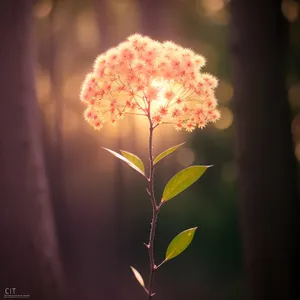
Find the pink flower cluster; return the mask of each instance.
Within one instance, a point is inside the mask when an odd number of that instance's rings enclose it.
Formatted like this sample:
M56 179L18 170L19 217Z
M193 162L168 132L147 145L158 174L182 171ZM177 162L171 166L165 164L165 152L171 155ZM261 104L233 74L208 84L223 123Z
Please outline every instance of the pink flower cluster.
M83 103L87 105L84 115L86 121L96 129L102 128L104 123L109 122L115 123L126 114L142 115L147 117L154 127L160 124L173 124L177 130L185 129L191 132L197 127L202 129L208 122L214 122L220 118L220 112L216 109L217 103L214 91L218 83L217 79L212 75L199 72L205 64L205 60L202 56L195 54L192 50L183 48L170 41L161 43L145 36L134 34L124 42L100 55L95 62L93 72L87 75L82 87L80 98Z

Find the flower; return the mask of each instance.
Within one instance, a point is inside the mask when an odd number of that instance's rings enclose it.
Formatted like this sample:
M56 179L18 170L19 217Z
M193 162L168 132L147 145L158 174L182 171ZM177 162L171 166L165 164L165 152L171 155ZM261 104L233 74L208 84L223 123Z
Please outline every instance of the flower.
M128 37L126 41L100 55L96 60L92 72L87 75L82 86L80 97L82 103L87 106L84 116L87 122L96 129L101 129L106 122L115 123L123 118L127 113L147 116L153 126L165 123L173 124L176 130L185 129L190 132L197 128L203 128L210 122L214 122L220 118L220 114L217 108L217 101L215 97L215 90L219 81L212 75L201 72L201 68L205 65L205 58L170 41L162 42L155 41L148 37L137 34Z

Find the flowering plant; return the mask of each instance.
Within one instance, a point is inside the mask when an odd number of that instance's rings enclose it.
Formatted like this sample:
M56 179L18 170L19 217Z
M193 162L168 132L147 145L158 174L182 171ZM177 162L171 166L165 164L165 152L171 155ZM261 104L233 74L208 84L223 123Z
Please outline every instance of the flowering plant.
M115 123L126 115L140 115L146 117L149 122L149 176L146 175L144 165L139 157L129 152L120 150L121 154L106 148L103 148L118 158L124 161L143 176L148 184L147 193L149 194L152 206L152 218L149 241L145 246L148 250L150 263L149 282L146 286L141 275L135 268L131 267L134 275L146 292L150 300L154 294L152 286L155 272L159 267L185 250L193 239L196 227L185 230L176 236L168 246L164 260L159 265L155 265L154 254L154 241L157 218L162 205L186 189L202 176L208 166L195 165L181 171L171 178L165 187L160 202L156 201L154 191L154 172L156 165L159 161L179 148L183 143L175 146L164 151L154 159L153 154L153 132L160 124L171 124L178 130L193 131L196 127L203 128L210 122L214 122L220 118L220 112L216 109L217 103L214 91L218 82L214 76L199 71L205 64L205 59L191 50L183 48L170 41L161 43L150 38L137 34L129 36L126 41L100 55L95 62L93 72L87 75L82 87L80 98L87 107L84 113L85 120L95 129L99 130L108 122Z

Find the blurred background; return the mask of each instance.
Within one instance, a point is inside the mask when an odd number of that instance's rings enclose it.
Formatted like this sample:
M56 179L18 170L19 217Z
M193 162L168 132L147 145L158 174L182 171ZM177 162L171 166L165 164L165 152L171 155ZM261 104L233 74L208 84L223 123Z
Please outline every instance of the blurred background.
M100 148L106 147L116 151L122 149L137 154L147 164L147 150L148 128L139 117L126 118L115 127L108 125L99 132L94 130L84 121L83 114L84 107L79 100L80 88L86 74L91 71L95 59L100 53L124 40L129 34L142 33L159 40L171 40L206 57L208 63L204 70L219 77L219 86L216 91L222 117L217 123L192 133L178 132L167 126L159 128L154 135L154 155L181 142L188 141L183 147L160 163L155 174L155 192L159 196L168 180L178 171L193 164L214 164L197 183L164 206L159 217L156 239L156 261L160 262L171 239L184 229L199 226L193 242L186 252L164 265L155 276L155 290L158 294L157 299L178 299L233 300L244 299L244 277L242 269L242 251L239 230L237 198L237 176L235 160L232 100L234 94L230 71L229 25L231 18L229 10L230 0L160 0L158 6L155 1L123 0L87 0L83 1L67 0L42 0L35 3L32 13L35 19L36 49L36 74L37 96L42 118L45 155L63 263L74 299L145 299L144 292L132 275L128 265L134 266L148 280L148 255L143 243L148 241L151 212L150 201L145 191L146 185L140 175ZM293 111L292 131L295 157L300 161L300 87L300 33L299 2L288 0L282 3L282 12L289 23L290 36L287 83L289 101Z
M179 170L193 164L211 164L215 165L198 182L163 208L159 217L156 240L156 261L162 261L167 247L172 238L184 229L199 226L193 245L181 256L162 267L156 277L155 286L160 299L240 299L243 282L241 270L241 254L237 220L235 186L236 177L233 156L232 128L233 116L230 105L233 91L229 76L228 37L229 14L226 1L220 0L186 1L140 1L132 0L80 1L37 1L33 12L36 19L38 50L37 80L38 98L45 121L48 146L45 151L59 151L59 159L49 163L50 169L59 164L53 174L60 168L64 196L57 196L55 201L60 211L64 205L64 211L61 215L61 226L66 234L61 240L74 275L79 294L84 294L87 299L102 299L102 295L111 292L119 293L115 299L142 299L144 292L133 277L128 265L136 267L147 280L148 276L148 255L143 243L148 241L152 210L148 196L145 191L146 185L140 175L100 148L107 147L116 151L122 149L137 154L148 164L148 126L143 118L126 118L115 127L109 125L99 132L93 130L83 119L84 107L78 99L81 86L86 74L91 71L95 58L107 49L116 45L132 33L143 33L160 40L172 40L205 56L208 62L205 70L221 79L217 93L222 117L220 121L202 131L198 130L192 134L176 132L172 127L164 126L155 131L154 148L155 154L186 140L185 146L166 159L157 167L155 184L158 197L167 181ZM104 285L102 276L110 277ZM52 188L57 189L57 182Z
M151 211L150 202L145 191L145 184L138 174L100 148L107 147L114 150L122 149L138 154L147 164L147 147L148 129L139 118L126 118L115 127L107 126L98 133L85 123L82 114L83 108L78 98L81 85L86 73L90 72L95 58L107 49L116 45L129 35L138 32L160 40L172 40L205 56L208 60L205 70L217 76L220 80L217 92L222 117L218 122L202 131L198 130L191 134L177 132L167 126L156 131L154 150L156 154L177 143L187 141L184 147L162 162L156 173L156 191L159 195L169 178L179 170L193 164L211 164L215 165L198 182L163 208L159 218L156 240L156 260L161 261L168 243L180 231L195 226L199 226L194 242L187 252L167 264L156 274L155 287L161 299L218 299L227 300L242 299L243 291L242 255L238 227L236 187L236 169L234 158L231 99L234 94L230 76L229 33L230 14L228 8L228 0L187 0L175 1L161 0L158 6L154 1L122 0L66 1L53 1L45 0L36 2L33 12L36 22L37 52L38 56L37 73L37 84L38 100L44 117L46 148L48 155L50 173L55 174L52 179L64 253L77 288L77 295L84 295L85 299L101 299L104 294L116 293L116 299L142 299L143 292L131 274L128 266L133 264L147 279L148 273L148 255L143 243L148 240ZM290 23L291 36L288 83L290 103L294 111L293 132L295 139L295 156L300 160L300 118L297 114L300 107L300 40L299 4L293 1L286 1L282 7L283 13Z

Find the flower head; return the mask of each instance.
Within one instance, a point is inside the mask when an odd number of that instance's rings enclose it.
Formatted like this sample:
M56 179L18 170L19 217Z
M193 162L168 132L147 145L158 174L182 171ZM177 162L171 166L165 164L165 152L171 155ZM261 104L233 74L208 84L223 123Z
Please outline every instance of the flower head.
M190 132L197 128L204 128L208 122L214 122L220 118L214 91L219 81L212 75L205 73L201 73L201 69L205 64L205 59L191 50L183 48L172 42L168 41L161 43L139 34L129 36L126 41L100 55L95 62L93 72L87 75L81 90L80 99L87 107L84 113L86 121L96 129L101 129L106 122L114 123L124 118L127 113L145 115L154 126L163 123L173 124L176 130L185 129Z

